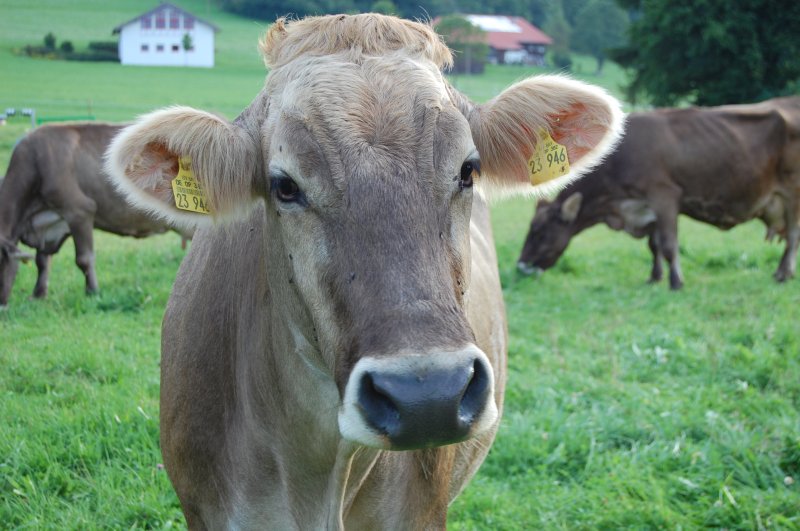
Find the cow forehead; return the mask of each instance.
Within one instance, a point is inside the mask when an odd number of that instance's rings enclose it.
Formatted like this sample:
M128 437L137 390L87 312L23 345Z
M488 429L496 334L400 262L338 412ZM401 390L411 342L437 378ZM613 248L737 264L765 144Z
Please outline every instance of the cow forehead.
M270 72L267 81L267 88L272 97L278 96L287 104L308 98L321 98L320 102L330 101L330 95L351 96L358 99L359 93L372 87L390 91L392 95L414 94L436 101L450 101L443 75L435 64L425 59L410 57L400 50L382 55L362 58L355 63L345 53L320 56L308 56L299 58ZM351 95L350 90L357 91Z
M271 74L267 84L270 101L270 119L274 121L272 130L279 134L279 143L287 142L298 157L308 153L311 142L322 151L321 156L330 164L338 162L350 169L366 166L372 170L382 165L399 165L419 166L419 158L430 159L430 168L453 152L453 157L465 157L475 149L467 122L452 102L443 77L434 64L422 60L409 58L398 53L379 57L368 58L358 64L333 56L307 58L282 67ZM272 159L283 159L273 148Z
M369 141L374 141L374 134L388 127L415 129L421 127L425 109L453 108L444 78L431 62L410 58L400 53L394 53L383 56L367 58L357 64L338 56L310 57L297 60L271 73L267 83L271 111L289 112L303 117L317 136L325 125L334 135L358 138L359 133Z

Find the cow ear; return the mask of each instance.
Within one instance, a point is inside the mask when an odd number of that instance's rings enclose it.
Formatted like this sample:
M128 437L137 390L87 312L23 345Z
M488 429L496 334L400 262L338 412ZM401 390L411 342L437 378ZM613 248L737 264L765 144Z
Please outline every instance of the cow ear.
M457 104L468 118L474 141L480 154L482 172L481 189L491 195L514 193L535 193L540 196L554 193L598 163L613 147L623 132L624 117L619 102L601 88L560 76L540 76L524 80L511 86L494 99L483 105L464 105L465 97L455 98Z
M582 193L576 192L572 194L562 203L560 212L562 220L571 223L576 219L580 211L582 200Z
M192 226L207 224L210 220L229 215L249 205L258 193L257 174L260 156L257 142L237 123L231 123L216 115L187 107L171 107L140 117L134 124L123 129L114 139L107 150L105 168L111 179L133 205L179 225Z

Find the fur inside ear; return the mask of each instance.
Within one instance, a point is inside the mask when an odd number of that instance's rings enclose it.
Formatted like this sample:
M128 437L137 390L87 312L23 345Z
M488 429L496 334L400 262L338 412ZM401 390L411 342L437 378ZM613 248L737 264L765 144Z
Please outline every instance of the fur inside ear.
M209 223L212 217L224 216L252 202L259 150L249 135L239 127L215 115L187 107L171 107L144 116L118 134L107 149L105 169L119 190L125 194L133 205L183 226L195 226ZM177 208L172 188L172 181L178 174L178 160L183 157L190 158L195 177L206 196L212 215L199 214Z
M623 131L624 117L618 101L601 88L561 76L541 76L527 79L513 85L487 104L473 107L466 112L479 153L485 177L481 184L482 190L490 195L520 193L546 195L560 189L598 163L617 142ZM529 162L545 132L566 149L570 168L568 173L542 183L532 184ZM464 110L463 97L456 103Z
M568 197L561 205L561 218L565 221L571 223L576 219L580 211L583 195L579 192L575 192Z

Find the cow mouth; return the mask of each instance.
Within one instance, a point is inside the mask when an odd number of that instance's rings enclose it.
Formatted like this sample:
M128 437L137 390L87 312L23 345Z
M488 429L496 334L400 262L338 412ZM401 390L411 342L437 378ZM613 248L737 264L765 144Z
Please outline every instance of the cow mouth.
M528 276L532 276L539 277L546 269L538 266L537 266L532 263L519 260L517 263L517 270L522 274Z

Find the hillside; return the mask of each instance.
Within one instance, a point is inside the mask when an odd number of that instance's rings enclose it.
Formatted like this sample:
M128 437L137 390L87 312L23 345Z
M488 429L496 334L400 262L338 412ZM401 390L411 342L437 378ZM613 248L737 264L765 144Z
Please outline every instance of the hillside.
M54 0L5 0L1 3L3 15L0 19L0 71L9 73L0 86L0 107L34 107L39 116L71 116L92 115L101 120L122 121L164 105L183 104L199 106L233 117L252 100L263 84L265 70L257 50L257 40L265 28L263 22L251 21L219 11L214 5L202 0L182 0L179 5L202 18L210 18L220 29L216 43L216 68L210 69L128 67L113 63L86 63L33 59L15 55L12 50L27 44L40 44L46 33L52 32L60 42L70 39L78 50L94 40L113 40L112 31L114 27L153 7L156 2L145 0L122 0L111 3L89 0L67 3Z

